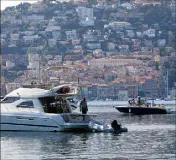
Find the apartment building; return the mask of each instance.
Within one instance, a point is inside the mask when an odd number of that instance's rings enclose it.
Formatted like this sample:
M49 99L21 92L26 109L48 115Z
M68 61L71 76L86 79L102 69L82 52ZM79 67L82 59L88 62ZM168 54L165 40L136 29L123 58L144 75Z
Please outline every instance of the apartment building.
M90 65L92 67L96 67L96 66L100 67L109 66L113 66L111 67L117 66L132 65L142 65L142 61L135 59L107 59L103 58L101 59L93 59L89 61L88 60L88 65Z

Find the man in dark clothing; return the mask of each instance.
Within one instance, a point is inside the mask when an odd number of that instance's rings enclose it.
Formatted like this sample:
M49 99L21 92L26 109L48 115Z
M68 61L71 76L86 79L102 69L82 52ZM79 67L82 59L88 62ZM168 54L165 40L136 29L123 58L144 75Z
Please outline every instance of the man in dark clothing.
M141 97L139 95L138 97L137 103L140 107L141 103Z
M84 97L82 101L80 103L80 112L82 112L82 114L87 114L88 108L86 98Z
M111 123L111 127L114 129L114 133L119 133L119 132L121 128L121 124L118 124L117 120L115 120Z

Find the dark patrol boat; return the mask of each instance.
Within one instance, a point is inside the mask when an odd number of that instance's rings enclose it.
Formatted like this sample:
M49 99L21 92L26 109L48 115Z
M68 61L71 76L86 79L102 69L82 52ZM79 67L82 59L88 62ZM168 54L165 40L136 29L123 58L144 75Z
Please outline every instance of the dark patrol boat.
M118 111L124 113L128 113L137 115L141 115L156 114L167 114L168 112L168 111L165 107L165 106L160 104L158 105L157 105L153 103L148 103L144 100L139 97L138 98L136 102L133 98L133 100L129 100L128 106L114 106Z

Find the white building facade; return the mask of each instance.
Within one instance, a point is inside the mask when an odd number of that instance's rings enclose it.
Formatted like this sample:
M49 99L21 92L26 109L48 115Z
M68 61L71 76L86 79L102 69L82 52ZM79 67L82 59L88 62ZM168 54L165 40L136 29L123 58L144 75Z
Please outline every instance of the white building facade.
M89 61L88 60L88 65L92 67L97 67L112 66L112 67L117 66L132 65L141 65L142 63L142 61L135 59L107 59L104 58L100 59L93 59Z

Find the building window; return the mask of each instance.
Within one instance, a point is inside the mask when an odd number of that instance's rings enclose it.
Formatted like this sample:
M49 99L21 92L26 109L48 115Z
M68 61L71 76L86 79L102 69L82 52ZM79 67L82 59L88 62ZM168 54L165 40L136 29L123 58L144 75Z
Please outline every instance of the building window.
M32 101L27 101L23 102L17 105L17 107L24 108L34 108L34 105Z

